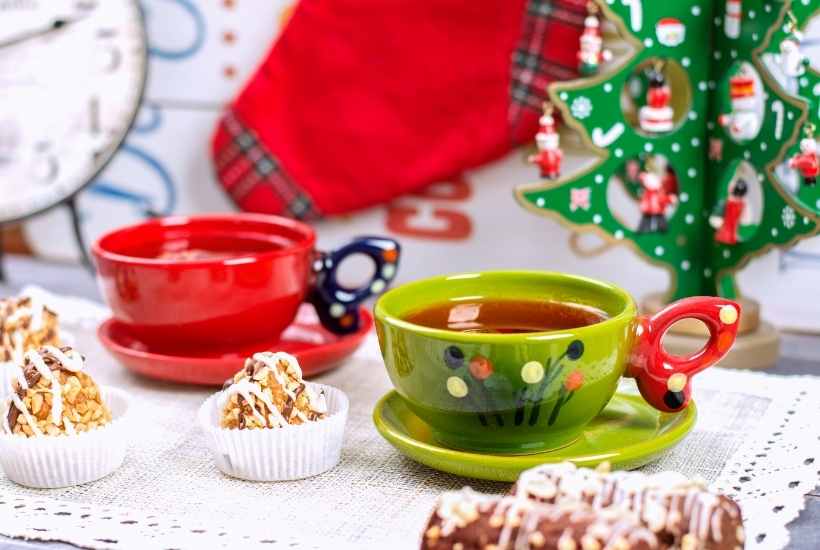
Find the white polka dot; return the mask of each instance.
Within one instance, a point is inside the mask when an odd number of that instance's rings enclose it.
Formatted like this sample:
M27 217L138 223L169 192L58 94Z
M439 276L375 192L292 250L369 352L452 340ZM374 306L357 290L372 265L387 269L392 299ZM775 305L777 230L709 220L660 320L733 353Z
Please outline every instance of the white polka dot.
M602 222L602 218L600 214L595 214L592 219L594 224L599 224Z
M734 59L738 56L736 55L738 55L736 50L732 49L730 52L730 57Z
M657 246L654 251L656 256L661 256L664 254L665 250L662 246Z
M651 152L653 149L653 144L649 142L646 142L644 145L644 150L647 152Z
M317 260L313 263L313 267L314 271L318 272L322 270L324 265L322 261L321 260Z
M720 60L722 57L722 52L719 50L715 50L713 54L714 59L716 60Z
M687 116L691 120L696 120L698 117L697 113L694 111L690 111Z
M759 38L759 34L755 32L753 34L752 32L752 37L753 41L757 41Z
M699 16L701 13L701 7L696 5L692 7L690 11L691 11L692 15L697 16Z
M815 204L816 206L816 208L820 209L820 199L818 199Z
M692 138L690 142L693 147L697 147L700 145L700 141L699 138L695 137L693 138Z
M771 231L771 235L774 237L776 237L778 234L779 233L777 228L772 228Z
M529 361L521 368L521 377L524 382L528 384L534 384L542 381L545 372L542 364L537 361Z
M614 237L619 240L620 240L624 238L624 234L622 230L619 229L614 232Z
M335 303L330 306L329 311L331 317L338 318L342 317L345 313L345 307L341 304Z
M794 116L794 115L790 110L786 115L788 120L792 120Z
M715 124L714 126L714 122L710 121L708 122L707 123L707 129L712 130L714 130Z
M764 11L769 12L771 12L771 5L769 4L765 4L764 7Z
M683 57L681 60L682 65L685 67L689 67L691 63L691 62L690 58L686 57Z
M623 155L623 150L619 148L615 149L614 153L616 157L621 158Z
M377 279L371 284L370 289L374 294L378 294L382 292L386 286L385 280Z
M708 89L708 85L706 81L700 81L698 84L698 89L701 91L705 91Z
M692 224L694 221L694 217L691 213L687 213L689 214L686 214L684 219L686 224Z
M753 19L756 17L756 13L754 10L750 10L749 9L748 14L749 19Z
M564 101L565 101L568 99L568 95L566 92L562 92L559 94L559 98Z
M683 271L687 271L690 269L691 265L689 261L687 260L683 260L681 263L681 268Z
M685 203L688 202L689 198L689 196L687 192L683 192L679 194L679 199L681 203ZM689 176L692 177L694 176Z
M708 278L712 276L712 270L709 268L705 268L704 271L704 276Z
M381 272L382 277L388 280L392 279L396 273L396 269L395 264L390 263L383 265Z
M681 149L679 144L677 143L673 143L671 146L672 151L675 152L679 152L680 150Z
M600 184L603 183L604 179L604 176L601 174L597 174L594 178L594 180L596 184Z
M697 170L693 168L689 168L687 171L687 173L688 177L693 178L697 175Z
M716 87L716 82L712 80L710 80L709 82L708 80L708 85L709 89L714 90Z
M463 398L468 394L469 390L466 383L460 378L456 376L452 376L447 379L446 384L447 391L454 397L459 398Z
M751 156L751 153L747 150L745 150L743 154L744 158L748 160Z
M536 200L536 205L539 207L544 207L545 203L545 199L542 197L538 197Z
M730 305L725 305L721 307L719 313L719 317L722 323L727 325L731 325L735 323L738 319L739 315L737 310L734 306Z
M606 93L610 93L612 91L613 87L611 83L608 82L603 85L603 89Z
M731 255L731 253L728 249L724 249L722 254L724 258L728 259Z
M722 22L722 21L721 17L717 16L719 17L715 17L713 21L714 21L715 26L720 26Z
M325 267L326 269L330 269L332 268L334 264L332 259L330 258L326 258L324 264L325 262Z
M654 44L653 40L651 38L647 38L644 40L644 44L647 48L651 48Z

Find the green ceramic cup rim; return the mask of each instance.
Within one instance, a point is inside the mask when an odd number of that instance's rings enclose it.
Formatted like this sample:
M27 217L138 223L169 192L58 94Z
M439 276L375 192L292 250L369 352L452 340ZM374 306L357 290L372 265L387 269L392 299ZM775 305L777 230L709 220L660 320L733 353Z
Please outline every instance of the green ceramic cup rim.
M442 275L416 280L396 287L383 294L376 302L374 312L376 319L397 328L447 341L457 335L459 340L463 342L504 344L523 340L542 340L565 336L569 334L576 334L581 337L588 332L597 331L601 328L622 323L637 316L637 307L633 298L627 291L616 285L595 279L577 275L551 271L529 270L490 270ZM390 313L386 304L401 295L431 284L441 284L446 282L478 277L499 278L510 278L531 277L542 278L547 282L557 283L569 281L573 283L583 285L603 293L607 293L623 301L624 309L600 322L587 326L549 331L505 334L463 332L429 327L412 323Z

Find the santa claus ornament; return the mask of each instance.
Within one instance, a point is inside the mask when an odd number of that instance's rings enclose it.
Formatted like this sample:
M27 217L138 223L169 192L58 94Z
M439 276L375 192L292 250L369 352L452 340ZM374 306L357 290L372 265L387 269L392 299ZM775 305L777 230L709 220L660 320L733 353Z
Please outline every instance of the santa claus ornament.
M818 159L817 144L814 134L814 125L809 123L804 130L805 136L800 142L800 152L792 157L789 161L789 166L800 173L804 185L811 187L815 187L820 168L820 163Z
M648 71L648 89L646 99L646 105L639 109L639 125L642 130L648 133L659 133L668 132L673 129L673 121L674 111L670 105L671 97L671 90L664 75L662 63L658 63Z
M718 213L710 217L709 221L711 226L716 229L715 238L717 242L729 245L733 245L739 243L739 229L743 218L748 217L748 210L746 207L746 196L748 192L748 185L745 180L739 179L730 184L729 195L723 203L718 205Z
M661 19L656 25L656 33L659 43L665 46L671 47L675 47L681 44L685 39L685 33L686 29L684 24L679 19L672 17L667 17Z
M611 51L603 48L603 42L600 27L600 21L598 15L598 6L593 2L587 3L587 10L588 14L584 22L584 30L580 38L580 46L578 54L579 68L579 72L585 76L596 74L598 72L601 62L612 60L612 55Z
M728 132L731 137L737 142L744 142L755 138L759 130L761 122L757 112L758 99L755 80L754 76L746 66L741 66L740 71L729 79L731 112L719 116L718 121Z
M555 121L553 114L553 105L546 101L543 105L543 113L539 120L539 130L536 136L537 153L528 157L528 162L538 165L541 173L541 177L553 179L559 177L561 168L563 153L560 147L560 137L556 130Z
M786 25L789 36L780 43L779 48L779 60L781 68L785 76L792 78L798 77L804 74L810 61L800 50L801 43L803 39L802 33L798 30L796 19L792 13L788 11L787 16L789 21Z
M667 191L665 184L666 169L661 167L654 157L649 157L646 162L644 171L640 173L638 178L642 187L639 208L642 214L637 233L652 233L656 232L665 233L667 229L666 209L677 202L677 196Z

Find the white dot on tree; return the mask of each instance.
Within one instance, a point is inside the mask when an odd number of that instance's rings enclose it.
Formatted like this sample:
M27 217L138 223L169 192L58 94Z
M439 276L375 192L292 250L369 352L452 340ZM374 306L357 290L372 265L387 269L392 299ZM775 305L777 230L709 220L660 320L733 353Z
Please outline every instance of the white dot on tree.
M691 7L691 11L692 15L697 16L701 14L701 10L700 6L696 6L698 5Z
M771 235L774 237L776 237L778 234L779 233L777 228L772 228L771 231Z
M693 178L697 175L697 171L693 168L689 168L687 171L687 175L691 178Z
M599 174L597 174L594 179L594 180L596 184L600 184L603 183L604 179L603 175Z
M541 197L540 197L536 199L536 205L539 207L543 207L545 204L545 199Z
M681 267L684 271L688 271L690 269L691 265L689 261L687 260L683 260L681 263Z
M606 93L610 93L612 91L613 87L611 83L608 82L604 84L603 89Z
M665 251L663 247L661 246L657 246L654 251L657 256L661 256L663 255Z
M731 252L727 249L724 249L723 252L723 257L727 259L731 256Z
M691 139L691 145L694 147L698 147L700 144L700 140L696 137L695 137Z
M653 149L653 144L648 142L644 144L644 150L647 152L651 152Z
M619 148L616 148L614 152L615 156L619 158L623 156L623 150Z
M680 150L680 145L677 143L673 143L671 146L671 148L673 152L679 152Z
M614 237L619 240L623 239L624 235L623 231L619 229L614 232Z
M694 216L691 214L686 214L685 218L685 223L690 224L692 224L694 221Z
M689 67L691 63L691 62L690 58L686 57L683 57L681 60L681 64L685 67Z
M594 224L599 224L602 222L602 218L600 214L595 214L592 219Z

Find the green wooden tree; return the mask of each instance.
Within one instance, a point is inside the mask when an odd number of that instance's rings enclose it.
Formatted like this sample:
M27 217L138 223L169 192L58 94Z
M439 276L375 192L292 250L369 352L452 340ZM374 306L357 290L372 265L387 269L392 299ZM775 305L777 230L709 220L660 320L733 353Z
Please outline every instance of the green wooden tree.
M764 41L783 20L789 4L770 0L744 0L739 33L726 31L725 3L708 0L681 0L666 2L608 0L599 4L606 19L614 24L619 35L632 51L595 76L550 85L549 97L562 113L565 126L576 131L595 161L554 181L544 180L517 188L516 197L524 207L539 214L553 216L577 229L594 231L606 239L630 245L640 256L671 271L670 300L692 295L738 296L733 274L755 256L775 246L786 246L817 231L816 220L785 191L775 175L776 169L799 134L807 110L806 102L789 94L771 76L761 60ZM640 232L613 212L608 201L608 186L615 185L628 160L640 162L655 154L667 158L677 177L677 204L669 210L667 232ZM647 69L660 62L672 88L675 128L667 133L648 133L639 128L628 98L640 99ZM729 96L729 77L750 69L754 72L757 102L753 110L759 120L754 137L737 139L717 120L720 114L732 114ZM740 227L737 244L718 243L709 219L721 208L731 186L741 177L753 180L746 208L755 215ZM685 27L685 39L679 42L663 40L660 31L664 24L674 20Z

